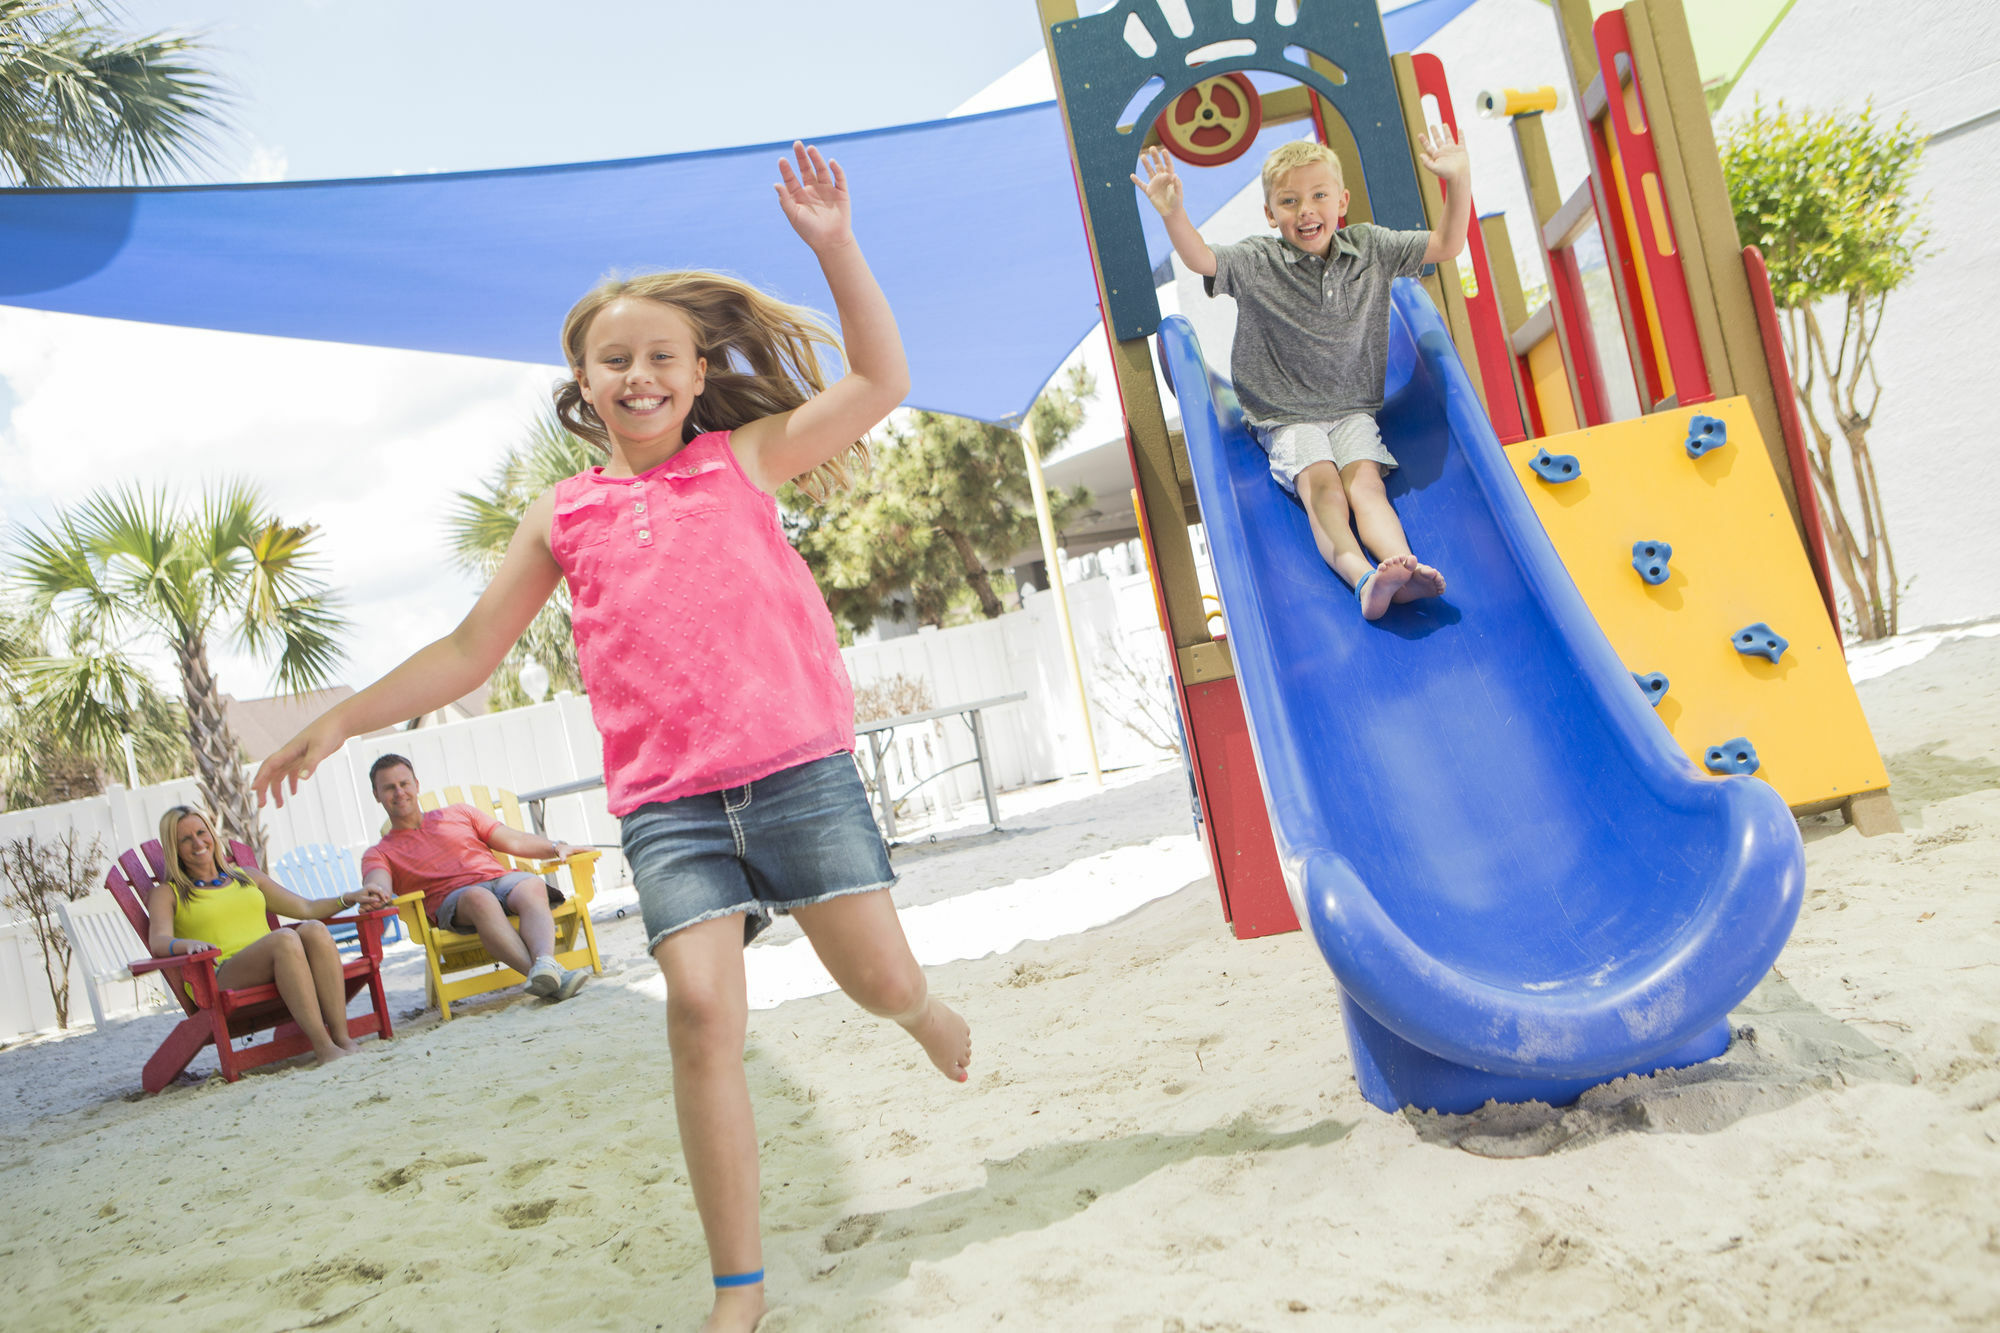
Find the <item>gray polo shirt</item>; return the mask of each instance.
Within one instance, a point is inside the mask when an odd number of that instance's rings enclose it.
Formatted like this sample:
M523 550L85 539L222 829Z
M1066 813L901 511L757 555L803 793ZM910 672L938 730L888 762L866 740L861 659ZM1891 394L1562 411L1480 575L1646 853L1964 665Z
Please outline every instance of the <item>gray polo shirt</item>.
M1327 260L1321 260L1277 236L1255 236L1235 244L1213 247L1218 271L1204 282L1209 295L1229 295L1237 300L1238 316L1231 358L1231 377L1247 417L1257 426L1329 421L1343 414L1378 411L1383 403L1392 278L1419 274L1431 233L1393 230L1359 223L1337 231Z

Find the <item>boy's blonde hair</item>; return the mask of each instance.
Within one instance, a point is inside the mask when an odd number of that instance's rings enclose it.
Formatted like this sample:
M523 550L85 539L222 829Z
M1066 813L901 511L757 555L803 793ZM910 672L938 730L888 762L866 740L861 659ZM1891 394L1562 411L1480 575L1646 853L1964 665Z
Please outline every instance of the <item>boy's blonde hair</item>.
M679 310L693 328L697 354L707 362L704 391L695 399L684 424L684 444L703 432L735 429L755 420L795 409L826 387L817 349L824 347L845 360L840 342L816 312L779 301L746 282L725 274L697 270L608 277L575 304L562 325L562 348L572 375L555 386L554 403L557 418L568 431L601 448L609 448L609 437L598 414L582 397L580 385L588 328L598 313L618 299L652 300ZM850 465L865 469L870 461L865 440L858 440L842 455L795 479L796 486L817 501L850 484Z
M1272 151L1265 160L1261 173L1263 193L1267 201L1285 175L1299 167L1322 162L1330 166L1344 188L1344 173L1339 157L1329 146L1314 140L1295 140L1284 143Z

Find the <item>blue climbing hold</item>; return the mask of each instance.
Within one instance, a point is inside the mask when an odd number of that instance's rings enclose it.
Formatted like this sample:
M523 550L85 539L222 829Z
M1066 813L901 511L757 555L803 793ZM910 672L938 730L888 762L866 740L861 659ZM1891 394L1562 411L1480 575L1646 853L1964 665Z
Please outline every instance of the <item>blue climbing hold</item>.
M1788 640L1775 632L1768 624L1758 622L1736 631L1732 637L1732 644L1740 654L1762 656L1776 664L1788 647Z
M1583 474L1580 464L1574 455L1552 455L1543 447L1529 463L1530 468L1545 482L1556 484L1575 480Z
M1697 458L1727 443L1727 424L1719 418L1696 414L1689 422L1686 449L1689 458Z
M1632 565L1648 585L1658 585L1665 582L1671 575L1669 564L1672 553L1672 546L1664 541L1641 541L1634 543L1632 550Z
M1705 755L1705 767L1711 772L1719 774L1753 774L1759 769L1760 763L1754 747L1746 737L1739 737L1709 748Z
M1657 709L1669 688L1669 678L1660 672L1643 673L1633 672L1632 677L1645 694L1650 704Z

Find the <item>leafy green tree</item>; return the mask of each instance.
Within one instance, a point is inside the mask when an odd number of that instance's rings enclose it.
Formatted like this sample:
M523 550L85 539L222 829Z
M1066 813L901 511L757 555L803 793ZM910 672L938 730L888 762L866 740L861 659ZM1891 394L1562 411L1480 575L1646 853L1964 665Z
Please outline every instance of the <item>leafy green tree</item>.
M518 524L533 500L558 482L603 461L602 453L567 431L549 413L538 420L523 440L511 446L481 492L459 492L447 523L454 555L462 568L488 579L497 569ZM489 705L498 710L532 703L518 684L519 671L530 659L539 662L549 674L552 689L584 692L575 653L568 585L562 583L491 676Z
M1769 268L1799 403L1814 442L1810 455L1831 561L1848 594L1861 638L1874 639L1897 633L1899 584L1869 435L1883 392L1873 359L1887 299L1926 254L1928 232L1913 185L1927 139L1906 116L1884 127L1869 106L1858 113L1821 115L1760 104L1726 132L1721 153L1741 241L1761 248ZM1842 487L1834 431L1838 430L1852 489ZM1826 324L1833 302L1838 315L1833 331Z
M209 663L210 644L219 636L272 661L279 686L293 693L324 686L342 654L338 639L347 626L315 572L312 525L287 525L270 512L253 486L224 482L189 508L163 490L130 485L102 490L16 542L15 576L32 614L66 650L65 655L32 659L24 666L30 708L51 728L89 749L104 749L142 707L144 674L129 653L144 643L164 649L175 663L201 793L231 834L264 851L263 832L243 768L244 754L224 712L222 691Z
M219 126L225 99L214 77L199 63L199 48L191 38L165 33L134 37L118 33L98 21L105 7L74 0L0 0L0 183L44 187L168 178L208 155L208 136Z
M969 588L988 619L1005 611L989 569L1036 542L1037 532L1022 436L1011 430L941 413L915 412L888 424L869 472L821 507L789 491L783 497L790 534L839 619L859 633L888 611L895 596L907 593L920 622L941 626L956 597ZM1060 448L1079 426L1095 383L1082 367L1038 398L1030 413L1031 433L1043 456ZM1049 496L1057 527L1089 503L1087 488Z
M195 765L186 737L185 710L161 692L148 673L107 679L103 668L130 667L126 662L92 664L81 678L68 681L92 696L94 721L109 724L72 735L56 727L55 719L64 709L45 707L40 686L47 679L59 692L69 659L51 657L38 626L26 615L0 606L0 809L19 809L93 796L102 791L107 773L122 781L126 775L122 739L131 736L140 782L157 782L191 773Z

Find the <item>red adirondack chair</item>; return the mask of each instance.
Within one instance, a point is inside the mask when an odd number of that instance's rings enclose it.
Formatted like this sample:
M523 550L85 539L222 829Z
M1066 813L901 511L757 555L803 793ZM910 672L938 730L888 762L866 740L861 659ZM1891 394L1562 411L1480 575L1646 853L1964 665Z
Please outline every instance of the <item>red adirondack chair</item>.
M146 1062L141 1083L148 1093L157 1093L173 1081L205 1046L214 1043L224 1079L235 1082L245 1070L311 1051L310 1043L292 1019L274 984L234 989L219 988L215 974L217 950L134 962L130 969L135 976L160 970L188 1014ZM355 1037L374 1034L385 1040L394 1036L380 972L382 920L394 915L393 908L332 918L357 924L362 956L342 961L348 1000L365 986L371 994L373 1012L349 1017L349 1031ZM149 939L148 895L165 870L161 844L154 840L122 853L106 878L106 885L143 941ZM231 840L230 854L240 866L256 867L254 853L244 844ZM232 1047L232 1039L274 1028L271 1040L241 1049ZM273 929L281 928L276 915L266 913Z

